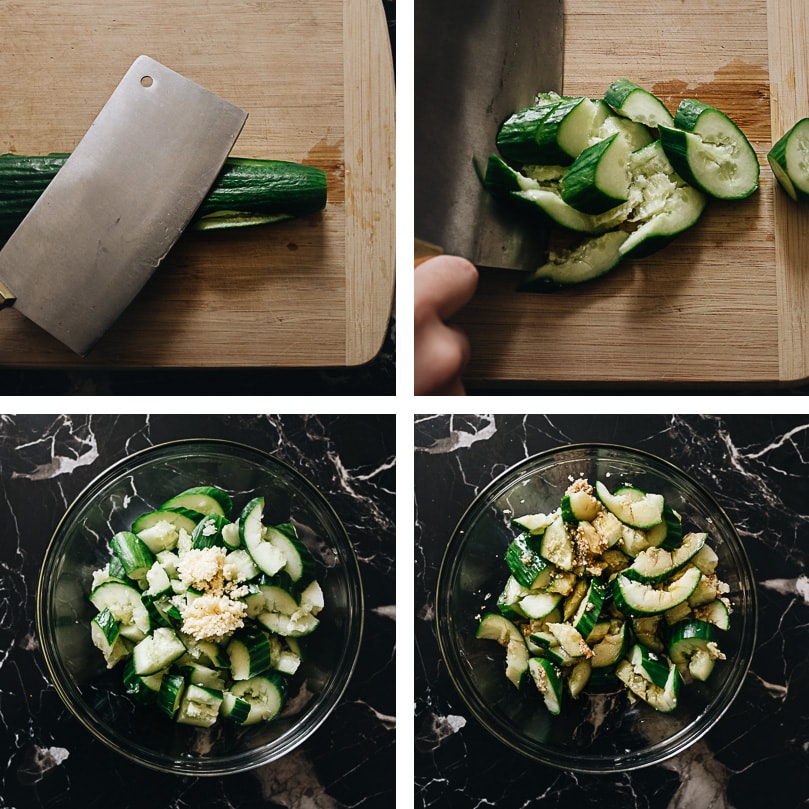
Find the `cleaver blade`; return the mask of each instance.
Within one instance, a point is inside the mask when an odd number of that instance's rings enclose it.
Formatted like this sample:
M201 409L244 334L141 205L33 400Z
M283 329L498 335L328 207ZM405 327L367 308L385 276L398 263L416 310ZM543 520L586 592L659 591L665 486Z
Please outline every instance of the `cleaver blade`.
M213 184L248 117L244 111L145 55L136 59L67 161L0 251L0 296L79 355L86 355L137 294L178 239Z
M414 36L415 207L414 220L416 240L466 258L478 266L532 270L541 264L546 252L547 234L536 223L521 217L519 211L501 206L483 188L474 163L485 169L489 155L496 151L496 136L501 125L511 114L532 104L538 91L562 91L564 22L563 0L416 0Z

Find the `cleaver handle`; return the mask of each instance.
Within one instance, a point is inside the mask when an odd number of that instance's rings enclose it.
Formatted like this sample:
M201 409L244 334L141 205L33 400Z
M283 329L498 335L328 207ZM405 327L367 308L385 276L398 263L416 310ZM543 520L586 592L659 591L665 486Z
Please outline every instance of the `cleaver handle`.
M16 300L16 296L2 280L0 280L0 309L14 304Z

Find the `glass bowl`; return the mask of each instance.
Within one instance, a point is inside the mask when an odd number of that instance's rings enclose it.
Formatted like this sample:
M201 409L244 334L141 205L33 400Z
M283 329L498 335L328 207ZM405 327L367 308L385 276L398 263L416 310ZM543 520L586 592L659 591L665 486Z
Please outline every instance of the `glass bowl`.
M363 597L357 558L341 522L319 491L293 468L269 454L244 445L219 440L185 440L153 446L117 462L89 484L68 509L58 525L45 554L38 587L37 624L41 646L50 676L63 702L97 739L132 761L163 772L192 775L220 775L252 769L287 754L314 733L340 701L357 662L363 625ZM135 705L122 686L120 665L108 672L102 656L90 640L90 621L97 612L88 600L93 572L109 561L109 539L117 531L128 530L134 519L186 488L208 484L218 486L232 495L235 513L254 496L265 496L264 523L295 522L300 538L315 558L325 601L317 631L304 640L303 662L292 679L283 712L274 721L245 726L221 719L210 729L178 724L151 706Z
M670 463L645 452L619 446L596 444L562 446L526 459L496 478L479 494L463 516L448 543L439 572L436 597L437 638L450 677L472 714L491 734L512 749L542 763L578 772L598 773L629 770L658 763L682 751L706 734L727 710L741 688L755 648L757 616L753 571L741 540L722 508L703 487ZM530 689L516 689L505 677L504 649L492 641L475 638L478 620L484 609L493 609L509 573L503 553L517 533L510 523L512 517L555 510L572 479L602 480L612 490L624 482L661 495L682 516L684 530L707 531L719 559L717 575L729 584L733 609L729 631L721 636L721 648L728 660L718 662L708 682L683 684L677 709L666 715L639 701L631 704L624 690L582 695L576 700L566 697L561 714L553 717Z

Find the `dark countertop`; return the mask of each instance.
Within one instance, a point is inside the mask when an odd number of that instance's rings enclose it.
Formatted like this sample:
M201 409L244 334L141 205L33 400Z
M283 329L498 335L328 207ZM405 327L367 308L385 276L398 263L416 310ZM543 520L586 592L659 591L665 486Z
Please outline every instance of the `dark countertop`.
M387 809L395 804L394 734L395 567L394 546L395 435L393 416L136 416L22 415L0 417L0 730L0 809L38 809L42 807L118 807L253 809L257 807L287 807ZM97 474L127 454L160 442L187 437L229 438L274 453L295 467L319 488L340 517L358 553L365 595L365 634L356 672L337 710L306 743L282 759L244 774L215 778L197 778L165 775L129 763L100 744L65 708L49 680L35 632L35 600L39 568L50 536L69 503Z
M805 572L809 558L809 419L805 416L689 416L645 415L500 416L422 415L415 418L416 593L415 740L416 807L444 807L606 807L614 809L751 809L775 804L786 809L808 806L809 792L809 581ZM713 493L736 526L750 556L758 580L759 634L753 662L738 698L713 730L687 751L663 764L631 772L600 776L575 774L534 763L502 746L478 724L456 692L439 657L433 623L434 590L443 549L457 521L479 491L506 468L528 456L559 445L587 441L622 443L660 455L684 469Z

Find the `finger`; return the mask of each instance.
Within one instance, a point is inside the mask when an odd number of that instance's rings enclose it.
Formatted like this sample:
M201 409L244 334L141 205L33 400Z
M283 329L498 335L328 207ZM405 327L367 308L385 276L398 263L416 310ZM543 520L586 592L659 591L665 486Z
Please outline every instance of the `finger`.
M470 343L464 332L457 328L447 326L436 320L426 333L421 333L416 348L417 360L415 364L414 387L415 395L438 395L448 391L464 393L460 381L460 375L470 356Z
M414 302L417 309L422 307L434 310L442 320L446 320L454 314L472 298L477 287L478 271L472 263L460 257L447 255L429 259L415 268L414 287Z

